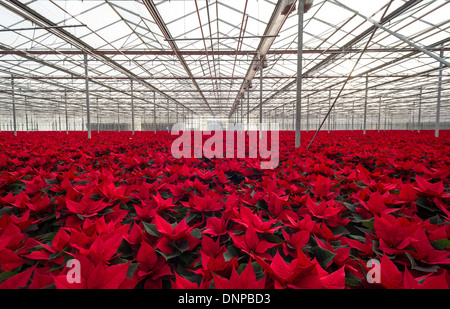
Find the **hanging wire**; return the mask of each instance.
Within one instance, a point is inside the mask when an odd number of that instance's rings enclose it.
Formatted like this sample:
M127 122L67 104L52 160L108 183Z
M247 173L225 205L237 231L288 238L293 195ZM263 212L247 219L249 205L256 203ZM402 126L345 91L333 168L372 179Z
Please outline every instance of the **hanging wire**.
M330 116L331 112L336 104L336 103L341 95L347 84L351 78L353 73L369 46L376 32L377 28L376 27L373 31L364 48L355 64L353 68L347 77L341 89L327 113L321 124L312 139L307 148L307 152L308 151L315 140L323 125L329 116ZM391 0L388 4L385 10L381 19L382 20L383 20L389 9L394 0Z

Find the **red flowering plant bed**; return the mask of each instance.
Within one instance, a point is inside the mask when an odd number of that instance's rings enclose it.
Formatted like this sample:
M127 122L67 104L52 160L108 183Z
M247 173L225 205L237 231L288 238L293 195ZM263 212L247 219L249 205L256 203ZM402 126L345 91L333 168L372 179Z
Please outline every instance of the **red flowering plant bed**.
M164 132L137 132L134 137L128 132L93 132L91 141L81 132L70 133L44 132L13 135L7 132L0 133L0 288L198 288L202 289L345 288L449 288L450 208L450 135L446 131L438 140L430 133L391 132L343 132L321 133L310 151L304 150L313 133L302 133L303 147L294 149L292 132L280 132L280 165L274 170L261 170L257 159L175 159L171 154L171 144L176 137ZM369 260L378 261L379 280L370 280L368 275L373 269L367 265ZM78 280L71 280L74 262L79 269Z

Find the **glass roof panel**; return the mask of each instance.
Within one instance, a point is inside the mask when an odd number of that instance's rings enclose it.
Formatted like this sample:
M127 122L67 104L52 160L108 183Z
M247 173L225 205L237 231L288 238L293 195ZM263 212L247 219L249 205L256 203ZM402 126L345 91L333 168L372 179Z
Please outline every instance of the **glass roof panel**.
M200 115L230 117L245 79L252 71L261 45L269 39L262 36L278 20L271 20L278 6L290 1L234 0L183 1L121 0L70 1L58 0L23 0L21 6L3 1L0 8L0 116L10 114L11 75L15 77L15 90L20 98L27 96L36 112L53 113L45 98L56 104L61 101L61 91L71 91L69 108L72 113L80 113L83 105L84 73L83 53L87 53L91 95L99 100L102 110L110 111L113 118L118 100L128 112L130 105L130 79L136 80L135 86L136 108L143 109L153 102L152 92L156 91L158 115L174 109L177 104L186 113L190 111ZM450 2L443 0L426 0L416 3L405 0L360 1L356 0L315 0L312 9L305 15L303 67L303 102L310 96L312 111L325 113L329 100L329 89L336 96L364 48L368 46L344 91L336 108L337 113L346 113L354 108L359 114L362 110L365 92L365 75L369 75L369 84L376 97L369 97L369 105L375 110L380 96L384 98L383 108L397 114L414 109L420 87L428 88L423 104L432 109L436 102L439 62L405 42L378 28L368 45L373 25L361 16L369 17L376 21L394 14L383 26L401 35L406 39L439 55L441 46L445 49L444 58L448 59L450 48ZM298 17L296 8L283 22L278 32L268 34L276 36L265 57L267 61L262 88L264 113L279 112L283 106L291 108L295 96L297 72ZM251 116L257 116L260 99L259 71L254 71L250 98ZM443 106L448 106L449 69L443 68ZM160 24L149 11L149 3L160 17ZM450 112L448 108L443 113L443 119L450 119ZM358 14L344 8L339 3L355 10Z

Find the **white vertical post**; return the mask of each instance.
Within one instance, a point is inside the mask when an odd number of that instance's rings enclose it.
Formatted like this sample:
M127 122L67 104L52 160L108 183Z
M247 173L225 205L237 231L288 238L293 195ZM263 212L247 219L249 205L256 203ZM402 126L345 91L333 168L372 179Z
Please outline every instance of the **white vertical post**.
M296 130L295 141L295 147L298 148L301 146L301 103L302 81L302 77L303 73L302 70L303 48L303 32L304 14L305 0L299 0L298 17L298 35L297 58L297 78L296 101L296 125L295 132Z
M367 116L367 112L368 94L368 75L366 75L366 81L365 98L364 111L363 128L363 133L365 136L366 132Z
M133 84L133 79L130 80L131 84L131 100L132 116L132 135L136 134L135 133L135 122L134 105L134 101Z
M82 122L81 127L82 125L82 130L84 133L84 107L82 104Z
M378 132L380 132L381 126L381 108L382 98L380 95L379 103L379 107L378 120L378 124L377 128Z
M440 64L439 72L438 91L437 105L436 112L436 122L435 137L439 137L440 123L440 111L441 99L442 79L443 68L443 64L441 61ZM440 52L440 57L442 60L444 56L444 52L443 45Z
M12 95L13 113L13 122L14 136L17 136L16 119L15 99L15 95L14 80L14 76L11 75L11 79Z
M318 113L317 122L317 128L316 129L318 130L320 125L321 111L322 108L320 108Z
M85 73L85 83L86 87L85 92L86 90L86 95L87 119L88 135L88 139L91 139L91 131L90 116L89 97L89 83L88 72L87 59L87 55L88 54L84 53L84 57Z
M155 92L153 92L153 96L154 108L153 117L154 115L154 132L156 135L156 96Z
M307 112L306 127L306 131L309 132L309 125L310 109L310 98L308 95L307 100Z
M244 123L243 122L243 98L241 98L239 99L240 109L240 124Z
M263 101L263 59L261 56L260 61L260 97L259 114L259 118L260 126L259 124L260 138L262 135L262 131L263 115L263 111L262 107Z
M292 108L292 131L295 132L295 128L296 112L296 105L295 107L296 102L295 101L291 102L293 103Z
M99 133L99 126L100 128L99 119L99 104L98 100L99 101L98 97L96 97L96 103L97 107L96 105L97 115L97 133Z
M330 133L331 120L331 116L329 116L328 119L328 133ZM329 89L329 110L331 107L331 89Z
M26 130L27 134L29 132L28 119L28 106L27 99L26 97L24 98L25 102L25 108L26 124Z
M65 90L64 93L65 109L65 116L66 130L66 134L70 133L69 132L68 118L67 101L67 90Z
M352 114L351 127L351 131L354 131L354 104L355 104L353 100Z
M346 130L347 131L351 130L350 129L350 110L347 115Z
M247 132L249 132L249 121L250 113L249 115L250 111L249 106L250 95L249 93L250 83L248 83L247 92Z
M423 90L421 86L420 90L419 103L418 120L418 133L420 133L421 129L421 119L422 103L422 90Z
M58 101L58 126L59 126L58 130L60 133L62 129L61 124L61 116L60 111L61 113L60 108L60 104Z

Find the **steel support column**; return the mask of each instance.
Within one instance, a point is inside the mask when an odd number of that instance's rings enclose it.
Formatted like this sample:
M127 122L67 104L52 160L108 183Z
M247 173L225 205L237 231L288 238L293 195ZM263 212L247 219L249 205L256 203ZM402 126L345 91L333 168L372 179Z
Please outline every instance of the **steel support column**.
M81 112L82 120L82 125L81 123L82 128L82 132L84 132L84 107L82 104L82 114Z
M27 134L29 132L28 119L28 106L27 97L24 98L25 104L25 108L26 124L26 130Z
M14 76L11 76L11 82L12 96L13 114L13 124L14 136L17 136L16 119L15 99L15 93L14 80Z
M310 109L310 96L308 96L307 99L307 111L306 126L306 131L309 132L309 125Z
M436 122L435 137L439 137L440 123L440 111L441 99L442 79L443 65L444 65L441 61L439 71L438 90L437 104L436 113ZM440 56L442 59L444 55L444 51L442 47L440 54Z
M243 123L243 106L244 100L242 97L240 101L241 109L241 118L240 122L242 126Z
M260 95L259 114L259 120L260 124L259 126L260 136L262 136L262 132L263 114L263 110L262 106L263 98L263 58L261 58L260 61Z
M58 131L60 132L62 131L61 120L60 108L60 104L58 102L58 123L59 127Z
M99 133L99 104L98 100L99 101L98 97L96 97L96 104L97 120L97 133Z
M421 129L421 120L422 104L422 93L423 91L422 86L420 89L419 102L418 120L418 133L420 133Z
M330 133L331 120L331 116L329 116L328 119L328 133ZM331 98L332 94L331 93L331 89L329 89L329 110L331 107Z
M250 90L248 86L247 93L247 132L249 132L249 125L250 109L249 105L250 95Z
M133 85L133 81L132 79L130 80L131 84L131 100L132 116L132 135L136 134L135 133L135 121L134 104L134 100Z
M381 126L381 108L382 98L380 95L379 103L379 107L378 120L377 131L380 132Z
M65 118L66 130L66 134L70 133L69 132L68 116L67 103L67 92L65 89L64 94L65 110Z
M351 127L351 131L354 131L354 104L355 104L353 100L352 109L352 114Z
M320 122L321 114L322 109L320 107L319 112L317 116L317 130L318 130L320 126Z
M292 126L290 126L291 129L290 130L295 133L296 131L296 101L293 101L292 112L293 119L292 120ZM294 136L294 143L295 141L295 134Z
M84 53L84 57L85 75L85 85L86 95L87 119L88 139L91 139L91 132L90 115L89 96L89 83L88 72L87 59L87 55L88 54Z
M366 76L366 80L365 97L364 111L363 128L363 133L365 136L366 132L367 117L367 113L368 95L368 76Z
M153 112L154 120L154 132L156 135L156 95L154 91L153 94L153 98L154 106L153 104L154 108Z
M303 47L303 32L305 0L299 0L298 17L298 35L297 58L297 79L296 102L296 114L295 143L295 147L298 148L301 146L301 105L302 79L303 73L302 69Z

